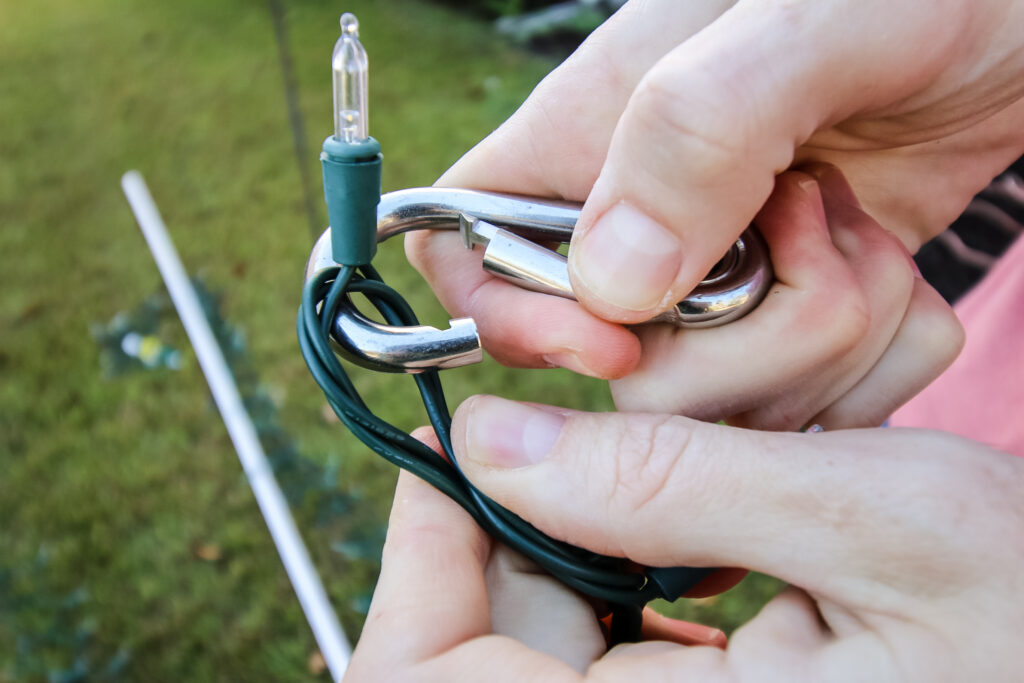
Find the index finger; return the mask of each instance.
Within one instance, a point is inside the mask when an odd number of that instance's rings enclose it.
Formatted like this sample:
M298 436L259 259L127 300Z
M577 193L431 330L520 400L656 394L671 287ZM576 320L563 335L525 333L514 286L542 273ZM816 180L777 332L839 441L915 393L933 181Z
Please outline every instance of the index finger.
M730 0L696 3L658 0L646 3L629 3L599 28L567 61L543 80L520 109L498 129L457 162L436 184L449 187L463 187L583 200L599 174L614 128L632 92L648 68L676 45L706 26L734 3ZM625 328L602 321L573 302L523 292L480 271L479 255L463 250L452 234L408 233L405 246L410 260L433 287L444 307L453 315L474 317L486 348L502 363L524 367L560 366L598 378L622 377L634 368L640 352L638 341ZM611 59L610 54L628 55L628 59Z
M462 643L490 632L490 613L483 572L490 552L490 540L461 507L425 482L404 471L399 476L382 559L381 572L363 631L353 657L350 670L367 674L367 680L384 680L387 672L396 673L448 651Z

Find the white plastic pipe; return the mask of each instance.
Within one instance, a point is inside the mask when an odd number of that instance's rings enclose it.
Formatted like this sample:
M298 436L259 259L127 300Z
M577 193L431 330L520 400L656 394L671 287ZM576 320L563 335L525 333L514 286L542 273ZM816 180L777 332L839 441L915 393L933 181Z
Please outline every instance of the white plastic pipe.
M286 501L269 465L253 424L245 409L236 384L162 219L142 176L136 171L128 171L122 178L122 187L188 335L280 557L333 680L340 681L350 661L351 646L343 631L296 526Z

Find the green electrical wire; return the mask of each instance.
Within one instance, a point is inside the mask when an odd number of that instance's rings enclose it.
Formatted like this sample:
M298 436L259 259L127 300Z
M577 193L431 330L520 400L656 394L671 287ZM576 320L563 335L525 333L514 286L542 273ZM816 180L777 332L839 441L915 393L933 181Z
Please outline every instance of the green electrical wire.
M406 301L383 281L372 265L355 267L346 266L325 269L305 284L297 321L297 331L303 358L334 411L353 434L383 458L423 479L461 505L487 533L538 564L568 586L584 594L607 602L612 612L611 643L639 641L642 606L658 597L673 601L706 577L712 569L679 567L638 569L630 560L597 554L551 538L474 488L458 467L450 437L451 420L437 369L414 375L429 419L447 460L408 434L376 416L364 402L330 346L330 328L340 302L355 292L365 297L389 325L410 326L420 324Z

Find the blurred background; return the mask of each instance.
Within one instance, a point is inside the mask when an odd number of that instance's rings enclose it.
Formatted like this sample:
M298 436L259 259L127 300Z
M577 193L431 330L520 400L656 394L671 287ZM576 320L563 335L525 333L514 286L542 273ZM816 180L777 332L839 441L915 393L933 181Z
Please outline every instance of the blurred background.
M325 221L317 155L332 125L329 60L342 10L357 13L371 62L370 131L384 146L384 190L427 185L513 111L540 79L619 3L587 3L538 18L508 19L552 3L516 1L327 0L40 1L0 0L0 508L0 681L146 680L151 681L326 680L327 674L176 315L119 188L119 176L132 167L144 173L188 270L193 276L341 621L352 641L358 636L374 584L396 471L347 434L330 412L299 355L294 328L304 262ZM611 409L606 385L559 371L513 371L489 362L443 375L452 407L470 394L486 392L591 410ZM676 604L673 613L732 630L778 589L773 580L754 576L723 597ZM426 422L418 397L408 378L357 373L362 394L378 413L407 430ZM429 324L442 324L448 319L395 243L383 248L378 267Z

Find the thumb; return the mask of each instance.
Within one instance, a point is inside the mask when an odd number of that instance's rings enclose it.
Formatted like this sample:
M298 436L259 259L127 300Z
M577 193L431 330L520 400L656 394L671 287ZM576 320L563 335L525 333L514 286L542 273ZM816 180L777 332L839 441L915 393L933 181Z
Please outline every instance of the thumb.
M911 579L940 565L951 577L972 561L962 537L984 538L985 502L979 490L996 490L993 481L979 482L978 461L1015 470L998 476L1019 483L1024 467L953 437L912 430L850 430L819 434L759 432L704 423L677 416L614 413L592 414L508 401L492 397L474 397L456 412L452 433L458 464L469 479L488 496L551 536L599 553L628 558L650 566L733 566L761 571L813 591L835 593L836 587L881 568L882 576L866 576L894 586L898 581L885 568L900 565ZM961 528L960 538L942 541L941 535L951 528Z
M571 285L583 305L602 318L623 323L641 322L681 300L708 272L750 222L771 193L774 177L792 163L796 149L822 128L860 111L885 105L923 83L938 66L932 43L912 54L905 44L920 44L922 18L894 17L902 10L876 7L877 1L846 3L839 1L780 3L740 2L714 22L661 58L639 82L616 126L602 170L586 202L569 254Z
M737 543L735 528L723 544L723 512L734 520L737 509L747 509L751 520L763 520L765 509L779 515L783 507L764 504L765 491L757 490L773 465L755 456L754 432L714 426L685 418L639 413L587 413L478 395L465 401L455 413L451 434L460 470L487 495L551 536L602 554L625 557L652 566L731 566L766 570L751 561L753 538ZM744 549L744 556L720 554L733 546ZM818 439L823 436L777 435Z

